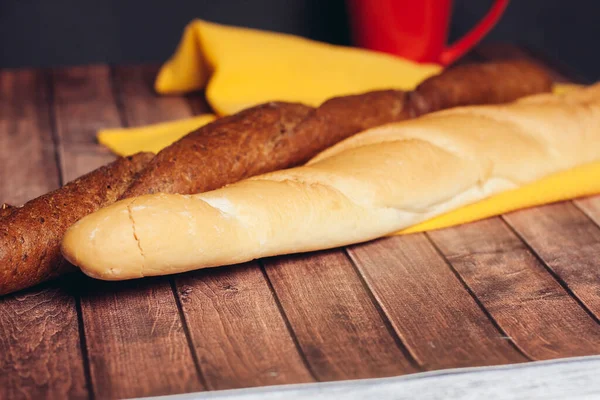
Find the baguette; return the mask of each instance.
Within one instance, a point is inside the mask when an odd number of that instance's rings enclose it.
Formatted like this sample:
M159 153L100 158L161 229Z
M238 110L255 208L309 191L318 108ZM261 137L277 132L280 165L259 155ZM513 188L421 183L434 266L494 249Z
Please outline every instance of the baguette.
M428 79L413 92L386 90L330 99L315 109L304 105L280 102L264 104L218 120L191 133L160 152L121 197L127 198L154 193L170 193L189 194L207 191L259 174L303 164L319 152L360 131L391 122L405 120L434 111L459 106L474 104L505 103L530 94L551 91L551 80L548 74L527 60L458 66Z
M66 258L91 277L108 280L118 280L168 274L203 268L239 263L262 257L324 249L366 241L400 230L438 215L507 190L515 189L554 173L600 160L600 83L592 87L561 96L545 94L531 97L507 105L463 107L434 113L421 118L371 129L342 142L319 155L304 166L257 176L217 190L195 195L156 194L120 201L82 219L67 231L62 244L62 251Z
M133 156L119 159L110 164L81 177L54 191L30 201L21 207L6 208L3 212L4 216L0 220L0 295L5 294L28 287L59 275L72 268L60 255L60 243L67 228L82 217L116 201L132 181L136 173L146 166L153 155L149 153L140 153Z

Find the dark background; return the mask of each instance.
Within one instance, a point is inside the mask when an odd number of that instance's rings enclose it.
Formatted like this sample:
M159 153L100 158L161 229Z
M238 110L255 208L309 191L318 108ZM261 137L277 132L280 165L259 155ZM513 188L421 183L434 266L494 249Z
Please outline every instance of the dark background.
M97 63L119 63L163 61L172 53L186 23L196 17L218 22L296 34L315 39L338 44L350 44L344 0L94 0L0 0L0 67L52 66ZM600 37L600 0L512 0L502 20L485 41L506 41L525 45L542 52L555 61L566 63L587 80L600 79L600 57L596 40ZM450 35L452 40L467 31L489 8L492 0L456 0Z

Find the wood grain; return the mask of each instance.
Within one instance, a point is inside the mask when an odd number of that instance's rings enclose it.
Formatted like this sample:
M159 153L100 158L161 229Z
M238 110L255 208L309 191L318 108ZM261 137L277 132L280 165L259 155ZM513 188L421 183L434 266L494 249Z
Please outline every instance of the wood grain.
M95 396L99 398L119 398L195 391L203 389L198 376L192 353L189 347L175 300L167 279L136 282L124 282L111 285L81 277L79 284L80 288L81 308L89 366ZM120 116L111 87L111 74L107 67L90 66L65 69L54 72L54 91L56 99L57 131L63 157L63 173L66 179L81 175L114 157L95 142L96 131L102 128L120 126ZM122 100L127 102L126 95Z
M521 241L500 218L493 218L457 227L430 232L430 236L481 303L497 322L507 336L511 338L521 350L533 359L538 360L596 354L600 353L600 327L561 286ZM565 238L556 236L556 227L547 226L544 234L538 231L540 237L552 238L552 242L564 243ZM526 212L533 219L526 223L534 229L543 228L538 219L552 213L543 212L538 214ZM579 257L574 252L556 253L575 264L578 258L584 258L585 254ZM596 248L600 250L600 241L596 241ZM577 219L572 216L566 223Z
M600 195L595 195L597 196L592 196L584 198L576 199L573 203L580 209L591 219L598 225L600 226Z
M125 398L171 394L203 390L201 385L171 288L163 279L146 279L137 281L109 283L88 279L83 284L81 303L92 378L95 393L97 398Z
M334 250L304 255L294 255L265 260L265 269L300 346L315 376L324 381L346 379L354 379L398 375L417 371L409 357L405 355L384 321L344 252L340 250Z
M1 70L0 75L0 159L2 163L0 170L0 201L15 205L20 205L29 200L56 188L60 185L60 181L55 152L49 109L49 93L47 81L42 71L26 70Z
M64 398L86 398L88 394L80 345L75 301L63 279L0 298L0 398L13 399ZM0 171L0 193L3 199L18 204L58 187L60 182L52 138L48 83L43 72L30 70L0 71L0 157L2 164Z
M75 302L68 289L70 277L65 277L59 280L43 284L35 288L0 297L0 398L5 399L72 398L83 399L88 397L84 368L80 347Z
M504 216L507 221L531 247L548 266L564 283L568 288L596 317L600 319L600 294L597 289L600 281L600 228L570 202L563 202L511 213Z
M249 263L243 265L197 271L178 276L175 281L200 365L210 389L222 389L306 382L313 380L301 357L277 307L276 301L257 263Z
M75 67L57 69L52 72L54 99L54 110L56 118L57 136L60 143L59 149L63 176L65 183L78 177L112 161L116 158L109 150L97 144L95 139L97 131L101 129L120 126L121 122L111 85L109 68L104 65L93 65L95 66Z
M119 66L114 68L115 85L118 86L117 95L123 106L122 110L125 124L129 126L145 125L173 120L188 118L192 115L192 108L190 104L184 97L174 96L158 96L153 89L153 83L158 69L158 65L138 65L136 66Z
M422 233L388 238L350 247L348 251L397 332L420 365L429 370L434 369L489 365L523 362L527 360L493 324L453 273L443 259Z

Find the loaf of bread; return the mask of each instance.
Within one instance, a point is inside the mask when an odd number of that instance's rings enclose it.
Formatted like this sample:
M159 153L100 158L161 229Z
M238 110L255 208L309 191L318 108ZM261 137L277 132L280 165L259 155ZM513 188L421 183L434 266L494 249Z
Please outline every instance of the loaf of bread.
M257 176L217 190L195 195L147 195L118 202L82 219L68 230L61 246L64 256L92 277L108 280L128 279L238 263L262 257L324 249L366 241L394 232L443 213L507 190L518 188L553 173L600 160L600 84L561 96L545 94L531 97L506 105L464 107L435 113L413 120L386 125L363 132L326 150L304 166Z
M60 243L67 228L82 217L116 201L133 180L135 175L146 166L153 155L149 153L140 153L129 157L119 159L69 183L61 188L32 200L21 207L6 207L0 222L0 295L25 288L57 276L72 268L60 255Z
M456 66L426 80L412 92L384 90L330 99L315 109L301 104L278 102L263 104L217 120L191 133L159 152L123 195L124 198L156 193L170 193L189 194L207 191L256 175L303 164L319 152L348 137L366 129L388 123L408 119L434 111L463 105L504 103L532 94L551 91L551 80L548 74L534 64L525 60Z

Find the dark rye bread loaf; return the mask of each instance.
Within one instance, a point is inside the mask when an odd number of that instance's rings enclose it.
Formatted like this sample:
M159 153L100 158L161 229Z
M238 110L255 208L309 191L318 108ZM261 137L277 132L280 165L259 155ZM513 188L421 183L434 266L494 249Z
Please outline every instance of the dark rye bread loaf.
M67 270L70 265L61 257L59 245L67 228L84 216L116 201L130 184L136 174L144 168L153 156L151 153L140 153L130 157L122 158L81 177L54 191L30 201L18 208L7 207L4 211L7 215L0 219L0 295L28 287L59 275Z
M302 164L326 148L365 129L418 116L431 112L463 105L505 103L527 95L551 91L551 78L541 69L528 61L508 61L504 62L457 66L426 80L413 92L386 90L330 99L315 109L304 105L280 102L268 103L245 110L232 116L222 118L191 133L161 151L124 194L124 198L159 192L189 194L212 190L255 175Z

